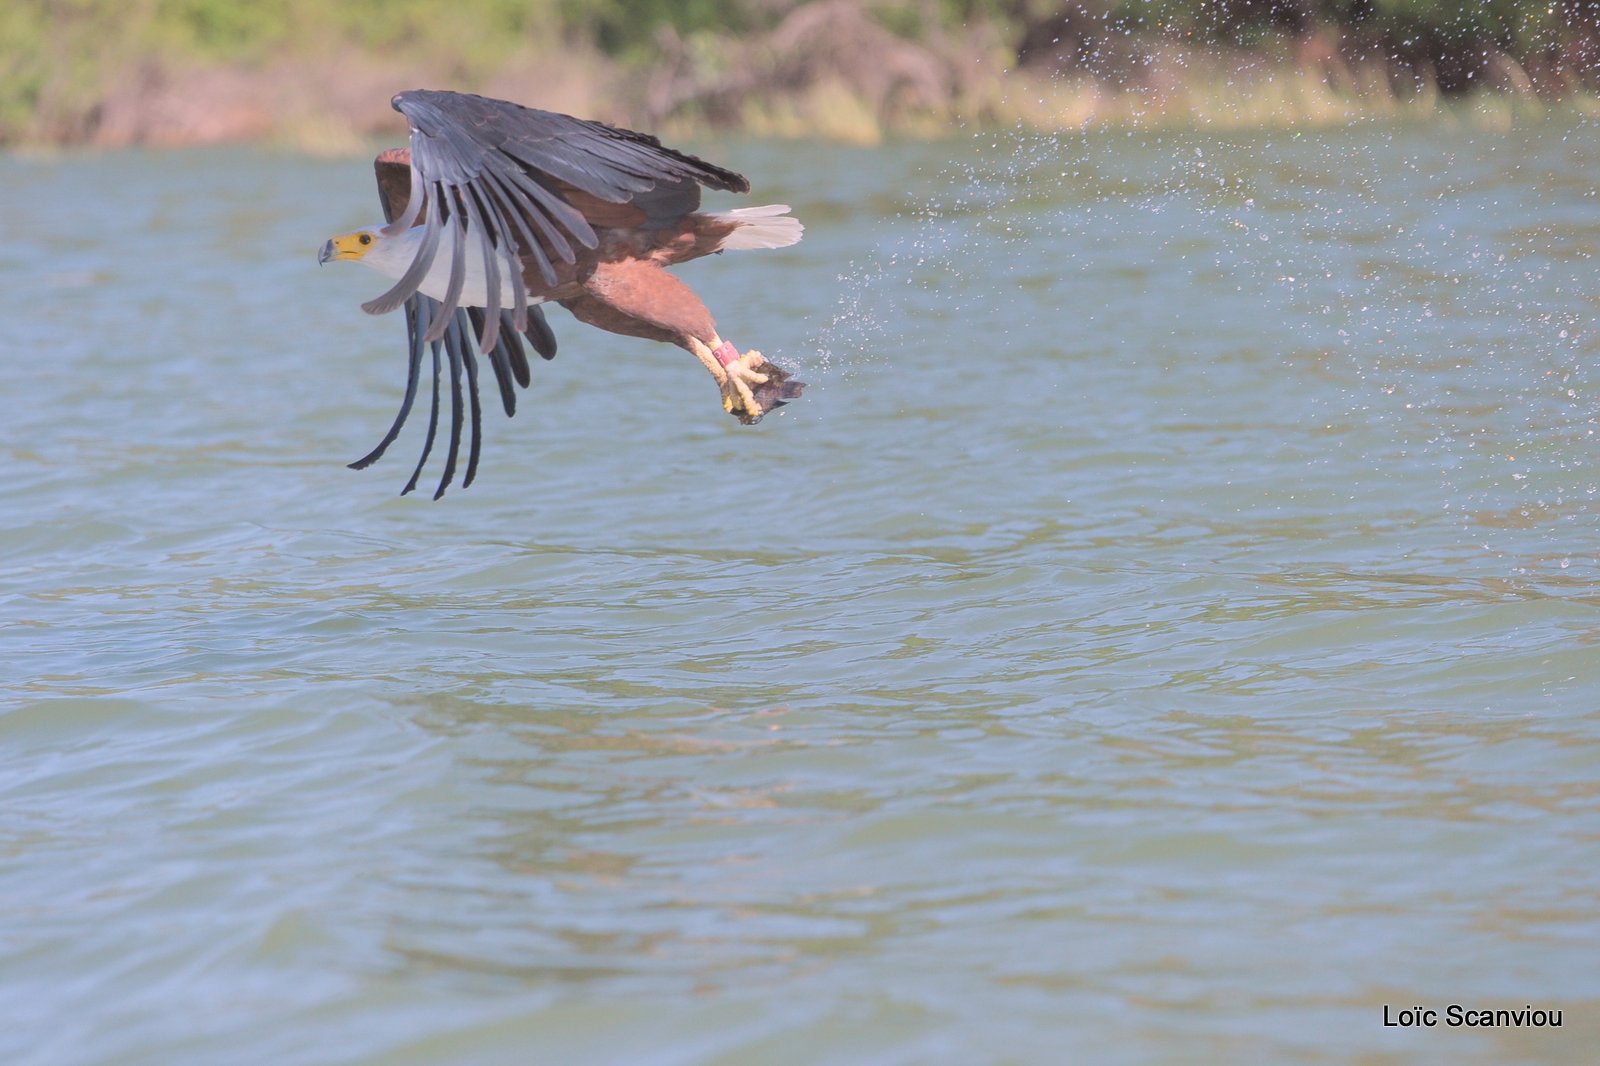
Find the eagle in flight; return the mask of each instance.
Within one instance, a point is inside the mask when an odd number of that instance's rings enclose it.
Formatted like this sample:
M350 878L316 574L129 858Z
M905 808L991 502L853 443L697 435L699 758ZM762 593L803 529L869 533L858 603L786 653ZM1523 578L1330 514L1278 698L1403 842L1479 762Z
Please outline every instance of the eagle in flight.
M318 261L356 260L397 281L387 292L361 306L372 314L403 308L409 340L409 377L399 413L378 446L350 466L361 470L382 456L412 411L426 355L432 358L432 406L423 451L403 494L414 490L439 428L442 364L448 364L452 406L449 446L436 500L454 478L464 422L471 427L464 487L475 477L481 442L477 355L488 358L507 416L515 413L515 387L531 380L524 343L549 360L557 345L540 305L555 300L582 321L617 334L675 343L694 354L718 382L725 410L747 425L799 395L804 385L754 351L742 353L721 337L703 301L664 268L722 250L786 247L800 240L803 229L784 204L700 213L701 187L746 194L750 185L744 176L663 146L654 136L474 95L419 89L398 94L391 103L410 123L410 147L381 152L374 166L386 224L334 236L323 245Z

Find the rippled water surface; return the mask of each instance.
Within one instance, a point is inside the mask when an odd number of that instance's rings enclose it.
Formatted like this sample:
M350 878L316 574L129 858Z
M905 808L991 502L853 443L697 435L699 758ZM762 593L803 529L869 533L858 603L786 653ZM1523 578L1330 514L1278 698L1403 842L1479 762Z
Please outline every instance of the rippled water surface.
M1600 600L1596 551L1600 142L1592 127L1547 121L1506 133L1456 126L1223 136L1134 132L855 149L734 143L697 146L753 176L758 202L789 201L809 229L795 249L728 255L684 268L730 338L792 366L813 385L803 401L751 430L724 416L706 374L682 351L604 335L552 312L562 347L510 422L492 412L478 483L441 500L397 496L420 445L420 421L373 470L343 469L378 439L401 395L402 323L358 311L385 283L357 266L315 266L323 238L376 217L367 162L238 151L0 159L0 349L6 353L0 501L0 1060L10 1063L1025 1063L1586 1061L1600 1037ZM1383 1009L1451 1005L1563 1009L1560 1030L1385 1029Z

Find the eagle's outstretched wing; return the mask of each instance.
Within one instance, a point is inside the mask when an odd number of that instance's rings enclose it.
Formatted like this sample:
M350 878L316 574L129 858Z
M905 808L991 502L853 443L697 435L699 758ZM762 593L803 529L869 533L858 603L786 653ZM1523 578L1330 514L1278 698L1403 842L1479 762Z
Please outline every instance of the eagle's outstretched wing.
M645 210L641 223L647 228L654 217L677 217L698 205L699 186L744 193L750 188L743 176L665 147L654 136L479 96L428 89L399 93L391 102L410 122L410 182L406 210L391 221L384 234L394 237L421 222L423 232L414 261L393 288L362 306L372 314L391 311L416 294L447 234L451 242L451 269L441 312L421 331L425 342L440 341L450 333L462 288L469 227L488 237L481 244L488 295L478 347L485 355L496 349L501 328L499 248L510 248L513 259L552 288L559 282L552 260L574 263L573 243L592 250L598 244L594 228L574 201L637 205ZM511 324L517 333L526 330L529 311L525 279L513 271Z
M471 432L468 461L462 484L469 487L475 476L481 445L481 409L477 384L476 337L484 334L485 309L457 307L451 316L444 316L442 303L417 291L404 301L409 357L407 385L402 404L388 432L371 452L349 466L361 470L378 460L397 437L416 400L424 355L432 354L432 400L429 423L421 456L401 495L413 491L432 448L439 425L441 354L451 369L452 420L449 454L434 499L441 498L455 474L465 406L461 385L464 376L468 386ZM554 358L557 342L538 304L526 308L524 329L515 328L513 312L501 310L495 345L487 354L496 379L505 412L509 417L516 412L515 384L526 388L530 382L529 363L522 343L524 336L544 359ZM375 165L379 193L386 221L392 221L407 212L410 166L387 151L379 156ZM427 340L434 324L444 320L445 327L438 340Z

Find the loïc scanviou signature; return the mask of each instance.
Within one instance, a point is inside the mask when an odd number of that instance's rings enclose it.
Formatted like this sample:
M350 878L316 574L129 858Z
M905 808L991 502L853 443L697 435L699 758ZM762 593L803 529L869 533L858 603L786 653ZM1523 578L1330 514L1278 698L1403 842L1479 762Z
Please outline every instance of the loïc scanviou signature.
M1560 1009L1536 1009L1530 1004L1518 1009L1471 1009L1458 1004L1451 1004L1442 1011L1418 1005L1406 1008L1393 1008L1386 1004L1384 1008L1384 1027L1437 1027L1442 1019L1447 1027L1562 1027L1562 1013Z

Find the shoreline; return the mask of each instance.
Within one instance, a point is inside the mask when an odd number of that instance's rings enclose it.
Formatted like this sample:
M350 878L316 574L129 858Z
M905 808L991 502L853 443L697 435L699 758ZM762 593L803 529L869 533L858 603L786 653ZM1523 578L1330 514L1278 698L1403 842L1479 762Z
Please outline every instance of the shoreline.
M404 122L388 105L393 93L411 88L457 88L678 139L736 135L779 140L822 140L868 147L892 139L939 139L978 131L1020 130L1041 134L1079 132L1094 128L1257 130L1337 128L1365 124L1468 123L1501 130L1559 115L1600 119L1600 94L1576 94L1557 101L1489 88L1461 96L1419 93L1407 97L1344 95L1305 70L1273 69L1250 86L1187 83L1158 96L1106 86L1091 79L1073 81L1039 80L1011 73L982 98L944 109L885 116L847 85L828 81L795 96L751 102L736 121L715 121L698 114L676 114L657 120L570 85L555 91L540 79L507 73L487 85L462 86L413 76L411 71L376 72L362 81L367 91L336 106L304 106L288 72L217 69L166 72L158 80L103 107L103 120L86 133L50 133L0 142L0 152L29 153L76 149L101 150L266 144L317 155L338 156L366 150L372 142L403 137Z
M1229 129L1324 128L1370 121L1478 120L1499 129L1553 111L1600 117L1600 95L1582 63L1559 57L1524 64L1504 50L1485 50L1465 75L1429 61L1405 63L1367 38L1322 28L1265 35L1248 47L1145 31L1103 35L1090 47L1065 24L1044 46L1017 45L993 20L898 34L859 0L814 0L791 9L768 30L738 35L657 28L648 47L617 56L585 41L550 41L529 31L472 60L457 47L377 49L319 36L310 56L281 44L248 58L217 59L152 47L75 64L47 54L20 94L16 74L0 65L0 147L4 149L158 147L267 142L318 154L343 154L403 128L388 104L393 93L407 88L447 86L678 138L728 134L875 144L892 137L935 138L966 130L1016 128L1043 133L1121 126ZM82 45L68 34L50 46L66 55Z

